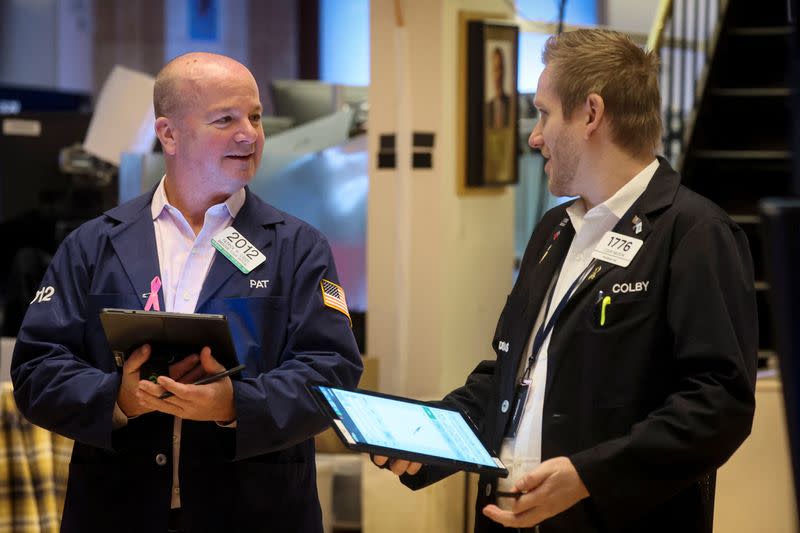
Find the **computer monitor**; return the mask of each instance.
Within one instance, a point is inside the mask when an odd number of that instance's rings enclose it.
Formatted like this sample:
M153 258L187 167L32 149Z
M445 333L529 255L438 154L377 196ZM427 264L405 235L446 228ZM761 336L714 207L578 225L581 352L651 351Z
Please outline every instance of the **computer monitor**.
M786 420L793 466L797 509L800 509L800 328L797 323L800 312L800 242L796 233L800 225L800 199L765 199L760 204L764 247L766 259L767 277L770 287L769 291L785 405Z
M32 112L81 112L85 113L91 111L91 97L89 93L74 92L4 85L0 85L0 114L9 115Z
M333 84L312 80L274 80L271 85L272 101L275 115L294 118L295 126L332 114L336 109L335 90Z
M64 191L70 187L70 178L61 171L59 165L59 155L62 148L81 143L84 138L91 118L90 114L71 112L26 112L12 115L0 115L0 222L5 222L34 210L50 213L59 210L55 207L67 200ZM62 208L77 207L61 205Z

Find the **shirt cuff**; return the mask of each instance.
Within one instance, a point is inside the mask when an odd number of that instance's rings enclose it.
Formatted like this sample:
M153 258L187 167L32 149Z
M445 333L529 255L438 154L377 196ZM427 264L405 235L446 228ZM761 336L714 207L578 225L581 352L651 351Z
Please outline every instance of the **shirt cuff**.
M112 417L112 429L120 429L128 424L129 418L125 414L117 403L115 403L114 409Z

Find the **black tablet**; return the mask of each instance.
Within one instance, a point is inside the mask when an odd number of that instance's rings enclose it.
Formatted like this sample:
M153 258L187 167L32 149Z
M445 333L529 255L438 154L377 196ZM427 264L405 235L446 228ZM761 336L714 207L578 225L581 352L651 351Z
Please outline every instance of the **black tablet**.
M363 390L338 388L312 383L308 388L322 410L330 418L331 423L341 440L349 449L429 464L434 464L471 472L486 473L506 478L508 472L503 463L482 444L471 421L459 411L430 403Z
M100 319L108 342L118 366L122 366L125 359L135 350L143 344L150 344L152 349L150 358L140 372L142 379L154 380L159 375L167 374L170 365L191 354L199 354L203 346L209 346L215 359L227 369L233 368L239 364L225 315L205 314L194 314L154 311L105 308L100 311Z

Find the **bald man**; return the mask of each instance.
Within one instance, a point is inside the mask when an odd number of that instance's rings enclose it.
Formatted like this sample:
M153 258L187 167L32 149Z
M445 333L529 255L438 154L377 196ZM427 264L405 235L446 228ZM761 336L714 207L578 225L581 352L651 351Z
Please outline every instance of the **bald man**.
M264 140L258 86L245 65L216 54L192 53L173 59L157 76L154 92L157 134L163 148L167 172L153 191L111 210L80 227L62 243L41 285L48 296L31 303L18 337L11 367L18 409L34 423L75 440L62 523L62 532L116 532L323 531L316 487L313 436L326 425L304 387L310 380L354 387L361 372L361 359L351 331L346 302L326 239L311 226L263 202L246 188L259 166ZM205 385L191 385L197 379L224 370L208 346L174 364L155 382L141 379L140 370L152 354L147 344L134 351L120 369L115 362L99 322L98 311L108 307L227 315L239 360L247 366L240 379L225 378ZM251 252L238 262L216 250L227 241Z

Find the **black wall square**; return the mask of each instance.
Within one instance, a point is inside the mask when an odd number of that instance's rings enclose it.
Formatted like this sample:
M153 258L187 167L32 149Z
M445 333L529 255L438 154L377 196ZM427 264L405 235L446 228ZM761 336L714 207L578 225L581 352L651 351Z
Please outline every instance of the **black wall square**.
M396 157L394 152L378 152L377 167L383 169L391 169L396 167Z
M394 134L381 134L379 136L380 150L388 150L395 151L396 137Z
M396 134L379 134L379 148L377 156L377 168L382 169L391 169L396 168L396 157L395 153L396 147Z
M412 156L412 168L432 168L432 152L414 152Z
M430 132L414 132L412 138L412 143L413 147L426 148L433 148L434 144L435 134Z

